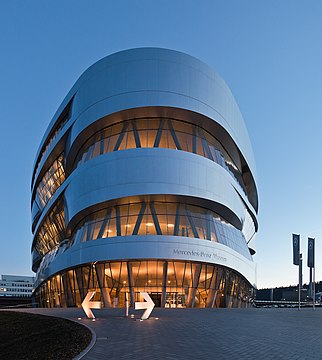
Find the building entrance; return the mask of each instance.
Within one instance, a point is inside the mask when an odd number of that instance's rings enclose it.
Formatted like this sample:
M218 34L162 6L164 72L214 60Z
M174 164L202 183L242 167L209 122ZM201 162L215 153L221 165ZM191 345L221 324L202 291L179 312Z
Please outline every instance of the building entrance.
M185 296L184 294L180 294L177 292L168 292L170 293L166 293L166 302L165 306L166 308L170 308L185 307Z
M185 295L177 292L167 292L166 295L166 299L165 306L166 308L170 308L185 307ZM162 293L160 292L150 292L149 295L154 303L156 308L157 307L161 307L162 301Z
M149 295L154 303L155 305L155 307L161 307L161 298L162 294L158 292L153 292L149 294Z

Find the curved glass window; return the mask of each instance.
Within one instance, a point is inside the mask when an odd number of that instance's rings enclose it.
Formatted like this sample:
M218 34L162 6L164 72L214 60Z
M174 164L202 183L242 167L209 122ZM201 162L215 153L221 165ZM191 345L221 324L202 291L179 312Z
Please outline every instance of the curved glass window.
M63 162L65 157L61 154L51 165L48 170L44 175L37 187L36 194L36 200L41 210L42 210L60 186L61 186L65 179L65 171Z
M65 229L65 218L64 214L63 201L59 201L45 219L38 232L36 236L35 243L35 247L38 253L42 256L49 252L58 245L66 238Z
M94 301L102 301L105 307L126 307L126 299L130 298L132 303L143 300L140 295L141 291L148 292L156 307L171 308L193 308L246 307L251 306L254 291L250 284L240 275L234 271L216 265L186 261L160 260L135 260L133 261L109 261L86 265L72 269L62 271L43 282L35 291L36 302L43 307L80 307L89 290L96 289Z
M233 249L249 259L251 258L245 238L241 231L228 223L217 214L204 208L180 203L162 202L156 202L151 201L147 202L137 203L110 207L92 214L83 219L76 228L73 233L71 239L71 243L85 242L103 238L122 236L140 235L144 236L151 235L158 235L179 236L197 238L221 243Z
M50 137L45 144L42 152L35 168L34 175L38 171L39 165L44 157L47 155L53 143L58 136L65 125L69 120L71 116L71 110L73 99L73 97L70 102L67 105L65 109L64 109L57 122L57 124L54 128Z
M195 125L174 119L156 118L145 118L141 119L130 120L115 124L103 129L91 137L81 148L75 160L74 167L95 157L109 152L134 148L151 148L155 147L175 149L194 153L207 158L219 164L232 174L247 195L241 172L234 163L229 155L220 142L212 135L200 127Z

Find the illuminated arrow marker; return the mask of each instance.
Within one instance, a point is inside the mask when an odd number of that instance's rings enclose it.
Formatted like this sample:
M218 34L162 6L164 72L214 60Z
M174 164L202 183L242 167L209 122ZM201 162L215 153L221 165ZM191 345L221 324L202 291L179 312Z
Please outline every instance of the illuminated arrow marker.
M88 318L95 319L95 317L91 310L91 308L100 309L101 307L101 302L97 301L90 301L94 295L95 295L96 291L89 291L81 305L82 305L83 309L86 314Z
M142 314L141 319L144 320L148 319L155 305L148 293L144 292L139 293L141 294L146 301L144 302L135 302L135 310L139 310L146 309L144 313Z

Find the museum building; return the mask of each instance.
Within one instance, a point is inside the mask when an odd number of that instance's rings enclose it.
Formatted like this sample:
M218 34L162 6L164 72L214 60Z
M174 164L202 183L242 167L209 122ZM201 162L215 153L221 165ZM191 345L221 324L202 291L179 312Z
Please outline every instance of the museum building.
M89 290L96 290L95 299L107 307L124 307L126 292L132 304L140 299L140 291L148 292L157 306L166 307L246 307L251 303L256 282L256 266L253 260L255 235L257 231L258 196L255 180L255 164L251 146L242 116L229 88L220 76L198 59L176 51L157 48L139 48L119 52L101 59L82 74L59 107L42 139L35 161L32 178L32 268L36 275L34 301L41 307L79 306Z

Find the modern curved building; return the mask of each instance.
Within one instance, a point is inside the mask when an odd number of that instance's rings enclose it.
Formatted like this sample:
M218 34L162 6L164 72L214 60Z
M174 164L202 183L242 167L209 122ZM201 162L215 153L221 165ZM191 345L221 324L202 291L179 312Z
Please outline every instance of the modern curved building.
M54 116L43 138L37 154L32 177L32 268L37 274L34 294L36 302L45 307L79 306L89 290L96 289L96 300L101 300L105 307L124 306L126 292L130 295L131 303L138 301L140 291L148 292L158 307L246 307L251 300L256 280L256 267L252 257L254 253L252 241L257 230L258 199L254 173L255 165L249 138L239 109L229 89L223 80L205 64L190 56L176 51L156 48L140 48L120 52L104 58L85 71L72 88Z

